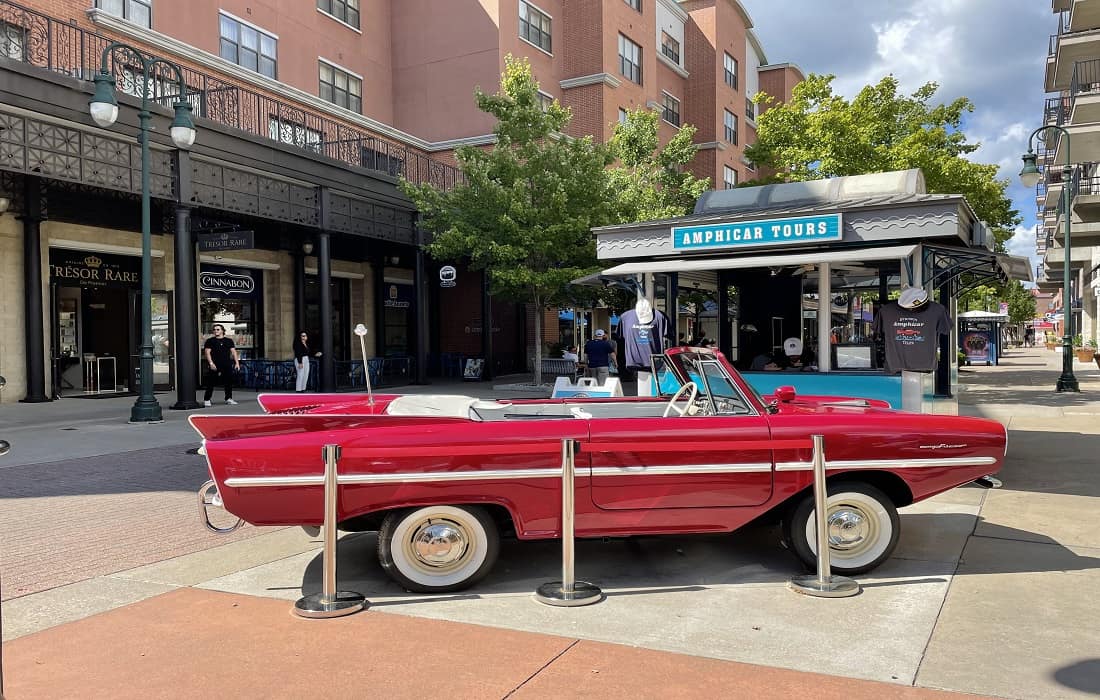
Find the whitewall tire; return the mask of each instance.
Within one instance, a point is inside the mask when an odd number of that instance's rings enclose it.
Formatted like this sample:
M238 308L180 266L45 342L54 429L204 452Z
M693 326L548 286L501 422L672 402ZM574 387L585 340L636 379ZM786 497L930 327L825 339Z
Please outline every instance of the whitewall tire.
M880 490L866 483L847 481L828 484L827 526L830 544L830 560L832 572L839 575L852 575L871 571L889 558L897 544L900 532L900 522L895 504ZM814 500L811 491L798 503L784 523L784 536L791 548L808 568L815 569L817 548Z
M493 566L499 553L499 534L495 522L483 508L475 506L430 506L389 513L379 529L378 554L380 564L389 576L409 591L427 593L444 593L465 589L485 576Z

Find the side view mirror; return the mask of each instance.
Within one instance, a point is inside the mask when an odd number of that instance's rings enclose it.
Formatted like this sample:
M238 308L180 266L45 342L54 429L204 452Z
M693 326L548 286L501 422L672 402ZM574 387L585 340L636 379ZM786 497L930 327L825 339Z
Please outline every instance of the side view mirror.
M779 402L788 403L794 400L796 396L796 389L792 386L786 385L775 388L775 399Z
M1 374L0 376L0 388L3 388L6 384L6 380Z
M5 440L0 440L0 456L6 455L10 450L10 443Z

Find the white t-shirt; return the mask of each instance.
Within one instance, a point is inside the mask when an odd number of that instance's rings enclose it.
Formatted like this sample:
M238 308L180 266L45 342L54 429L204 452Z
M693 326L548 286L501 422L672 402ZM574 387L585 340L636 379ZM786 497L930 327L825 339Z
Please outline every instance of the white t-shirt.
M575 361L573 362L579 361L579 356L576 352L564 351L563 354L563 359L570 360Z

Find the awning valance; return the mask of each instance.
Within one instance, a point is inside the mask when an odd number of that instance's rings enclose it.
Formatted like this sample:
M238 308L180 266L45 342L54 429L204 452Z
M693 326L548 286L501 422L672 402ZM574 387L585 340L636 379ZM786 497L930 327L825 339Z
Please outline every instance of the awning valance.
M856 262L907 259L917 248L916 244L908 246L864 247L839 250L717 258L696 258L624 263L603 271L600 275L607 276L629 275L645 273L682 272L786 266L838 262Z

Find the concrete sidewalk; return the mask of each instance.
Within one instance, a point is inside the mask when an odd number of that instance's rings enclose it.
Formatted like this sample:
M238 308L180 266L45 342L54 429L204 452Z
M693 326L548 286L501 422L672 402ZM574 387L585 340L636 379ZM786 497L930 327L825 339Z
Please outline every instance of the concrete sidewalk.
M934 688L1013 698L1082 698L1100 695L1100 639L1091 592L1100 588L1100 370L1078 363L1082 395L1054 393L1061 356L1042 349L1010 351L1001 367L964 368L961 412L997 417L1010 428L1010 447L1001 490L962 487L902 511L902 537L893 559L862 581L863 594L844 600L810 599L789 592L784 583L801 571L770 528L756 527L726 535L577 542L577 574L602 586L607 599L589 608L553 609L534 603L530 593L541 583L560 577L560 547L551 542L504 542L496 570L482 583L463 594L429 597L406 594L385 577L374 558L375 534L348 534L340 540L339 587L367 594L373 609L343 620L307 621L289 615L292 600L320 589L320 544L295 528L282 530L3 602L7 697L93 697L294 696L349 697L379 690L392 697L720 697L725 696L916 697ZM60 428L32 422L11 437L63 435ZM103 425L105 417L86 416L86 426ZM462 384L453 388L467 394L480 385Z

